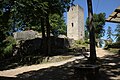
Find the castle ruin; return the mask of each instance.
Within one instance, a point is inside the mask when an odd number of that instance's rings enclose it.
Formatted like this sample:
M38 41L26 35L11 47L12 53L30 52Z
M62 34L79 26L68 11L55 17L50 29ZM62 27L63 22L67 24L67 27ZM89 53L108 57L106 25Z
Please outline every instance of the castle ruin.
M67 37L71 39L77 40L84 39L85 34L84 31L84 12L83 8L78 5L74 5L76 6L71 6L68 12L67 13Z

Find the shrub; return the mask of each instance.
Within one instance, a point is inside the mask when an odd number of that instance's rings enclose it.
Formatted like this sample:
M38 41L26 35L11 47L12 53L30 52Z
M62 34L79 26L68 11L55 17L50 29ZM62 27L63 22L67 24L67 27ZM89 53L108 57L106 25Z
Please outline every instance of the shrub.
M118 42L108 45L108 48L120 48L120 42Z
M108 50L113 53L118 53L119 49L111 48L108 49Z
M4 48L4 54L11 54L13 49L13 48L12 44L9 45Z
M6 38L1 45L2 49L1 47L1 56L0 57L4 58L9 56L12 55L13 48L13 44L14 46L16 44L16 40L11 36L10 36Z
M88 47L89 42L86 40L76 40L74 44L73 45L74 48L79 48L77 47L81 48L84 47Z

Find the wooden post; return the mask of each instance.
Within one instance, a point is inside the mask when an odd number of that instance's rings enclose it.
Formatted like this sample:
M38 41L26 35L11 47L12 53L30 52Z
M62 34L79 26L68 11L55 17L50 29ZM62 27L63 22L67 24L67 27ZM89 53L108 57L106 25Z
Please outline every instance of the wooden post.
M96 54L96 50L95 45L96 44L95 39L95 29L93 25L93 15L92 4L92 0L87 0L88 10L89 26L88 24L89 30L90 44L90 55L89 60L93 63L95 63L97 58Z

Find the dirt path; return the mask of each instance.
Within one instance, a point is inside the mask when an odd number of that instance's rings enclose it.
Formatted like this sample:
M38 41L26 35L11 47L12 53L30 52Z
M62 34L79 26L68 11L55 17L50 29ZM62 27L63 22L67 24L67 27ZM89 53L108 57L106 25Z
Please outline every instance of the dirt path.
M19 68L13 69L8 70L0 71L0 76L12 77L16 77L16 75L26 72L33 71L34 70L38 70L51 67L52 66L58 66L63 65L69 62L71 62L77 59L81 59L85 57L82 56L78 56L80 57L74 57L70 59L64 61L51 63L39 64L37 65L25 66Z
M64 61L52 63L41 64L28 66L18 67L20 68L12 69L8 70L0 71L0 76L11 77L18 77L15 75L21 74L25 72L27 72L35 70L36 71L41 69L48 68L54 66L58 66L63 65L69 62L75 61L77 59L81 59L85 57L82 56L77 56L79 57L74 57L70 59ZM97 48L97 51L96 49L98 57L102 57L109 54L108 52L100 48Z
M107 55L111 55L113 54L107 51L102 49L103 48L97 48L96 51L97 57L102 57Z

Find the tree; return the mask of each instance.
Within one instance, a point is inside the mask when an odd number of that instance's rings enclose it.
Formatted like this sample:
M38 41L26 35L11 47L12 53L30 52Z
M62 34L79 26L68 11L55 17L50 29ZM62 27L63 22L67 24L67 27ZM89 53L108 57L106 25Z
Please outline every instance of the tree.
M63 1L53 0L46 0L48 3L48 7L46 11L45 18L46 23L46 27L47 41L47 55L48 53L48 56L51 51L50 47L51 49L51 45L50 40L51 42L50 34L51 26L49 20L50 13L51 14L55 14L56 13L60 15L63 15L64 9L64 4L61 3L65 3ZM69 1L71 0L67 1L67 3L71 2Z
M12 42L12 38L14 37L9 38L11 37L9 37L11 29L10 23L11 23L10 19L11 15L11 9L10 11L11 7L12 1L10 2L9 0L5 0L1 2L0 3L0 58L1 60L3 56L4 57L5 54L8 53L13 53L11 52L12 50L12 46L14 42Z
M85 28L85 40L88 40L89 38L89 33L86 27Z
M88 17L86 21L86 26L89 32L89 38L90 38L90 56L89 59L91 63L95 63L97 58L97 56L96 56L96 48L95 48L95 42L97 42L95 41L95 37L97 37L95 34L97 34L97 33L101 33L102 29L101 26L102 26L102 22L104 22L105 23L105 16L104 15L102 16L101 14L98 16L99 18L98 19L93 16L93 9L92 9L92 0L87 0L87 5L88 5ZM95 28L99 26L100 30L99 29L98 30ZM95 27L95 22L97 22ZM101 18L101 17L104 17L104 18ZM97 33L96 33L96 30L97 30ZM101 23L99 23L100 21ZM101 21L103 21L101 22ZM99 20L100 19L100 20ZM98 21L98 22L97 21Z
M95 27L93 25L93 13L92 4L92 0L87 0L88 10L88 22L87 27L89 30L90 46L90 57L89 58L90 62L94 64L95 63L97 58L96 54L95 43Z
M45 20L46 18L46 26L47 40L47 46L48 50L47 48L47 53L48 55L51 51L50 52L51 48L50 50L51 46L50 40L51 42L50 34L51 26L50 25L49 18L50 14L55 14L56 13L60 15L63 15L64 10L65 12L66 5L69 6L69 5L71 1L71 0L63 0L65 1L61 0L57 1L59 0L46 0L48 3L48 9L47 7L45 18L46 16ZM74 0L72 0L73 3Z
M99 43L101 37L103 37L105 33L104 27L105 23L105 13L100 13L98 14L93 14L93 25L95 28L95 35L96 41L96 45L100 44L101 45L100 41ZM86 21L86 25L88 32L90 30L88 26L89 22L88 17Z
M0 12L2 11L2 13L0 13L1 20L0 19L1 23L0 21L0 26L5 27L5 28L2 28L1 32L0 33L3 34L6 32L4 31L9 31L9 34L11 31L11 33L16 31L17 28L17 30L21 29L25 29L25 27L29 27L31 30L31 28L37 30L42 30L42 34L43 40L46 36L47 37L47 44L49 47L50 43L49 44L50 40L50 34L51 26L49 20L50 20L49 17L51 14L55 14L55 13L60 15L60 18L63 14L63 12L65 12L66 7L70 5L71 0L5 0L1 3L0 8L1 8ZM5 36L0 35L3 37ZM10 26L10 30L9 28ZM4 30L2 29L6 29ZM46 35L45 34L46 31ZM2 15L4 16L1 16Z
M65 1L61 0L17 0L13 3L18 5L16 5L17 14L18 18L22 19L22 21L26 26L33 27L31 26L37 27L41 27L42 33L42 35L43 39L46 37L47 39L47 41L45 40L42 41L46 41L48 43L46 44L47 46L47 50L43 50L48 52L47 54L51 53L50 52L50 34L51 26L49 20L50 20L49 17L51 14L55 14L56 13L60 15L61 16L62 16L64 11L65 11L66 5L69 6L70 0L63 0ZM46 35L45 34L46 31ZM46 49L45 47L44 49Z
M116 38L116 42L120 42L120 24L117 24L117 26L115 30L116 34L115 33Z
M95 28L95 32L96 38L100 38L104 36L105 30L104 31L105 19L105 13L101 13L97 14L93 14L93 24ZM88 19L87 17L86 24L87 26L89 22L88 23ZM87 28L89 31L88 27Z
M108 26L107 33L107 40L112 40L112 34L113 36L112 31L112 30L110 26Z
M66 28L67 28L64 20L63 17L59 16L61 15L56 14L52 14L48 17L50 17L50 20L49 20L51 27L52 34L55 36L57 36L61 34L67 35L66 34Z
M0 29L1 27L0 31L1 35L0 33L0 38L1 40L0 41L2 41L6 38L3 37L7 36L7 32L10 30L9 23L10 13L10 9L9 5L5 4L2 3L4 2L0 3L1 7L0 5L0 13L1 11L0 18Z
M0 4L0 44L2 44L2 43L6 38L7 35L8 37L8 31L10 30L9 23L10 13L10 9L9 5L4 2L3 2L1 3Z

